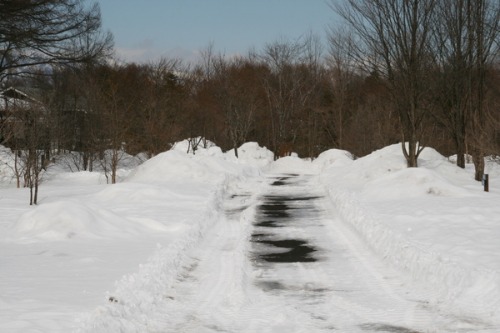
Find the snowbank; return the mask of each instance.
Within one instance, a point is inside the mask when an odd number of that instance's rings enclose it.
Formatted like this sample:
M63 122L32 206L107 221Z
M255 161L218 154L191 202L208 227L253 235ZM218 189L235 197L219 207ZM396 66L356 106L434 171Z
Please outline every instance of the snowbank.
M419 243L392 230L382 223L357 199L355 194L340 190L330 189L330 197L335 203L343 220L351 224L373 250L391 264L400 269L407 272L415 282L435 290L435 294L431 296L434 303L447 311L466 317L472 314L486 320L498 321L500 315L499 311L500 303L500 283L498 272L479 268L471 269L461 264L458 258L451 259L445 254L430 251L426 243Z
M463 197L471 195L470 191L451 183L435 171L423 168L407 168L390 173L383 177L377 178L367 183L361 193L362 196L373 200L383 200L398 199L403 197L408 198L414 198L429 195L438 196Z
M469 172L455 166L431 148L425 149L419 160L419 168L407 168L400 145L393 145L351 162L333 160L322 175L332 200L336 205L342 218L354 228L371 248L391 264L408 273L414 281L434 290L433 303L448 311L464 316L473 316L492 323L500 324L500 267L498 254L500 250L497 239L500 234L500 225L494 211L500 211L493 203L499 199L497 193L484 194ZM489 206L486 210L473 209L482 205ZM472 225L470 219L476 216ZM490 221L493 216L497 222Z
M222 182L216 185L216 190L204 205L202 217L191 224L188 230L167 247L158 246L156 251L145 264L141 265L136 273L127 275L117 282L115 291L108 294L108 304L99 307L85 318L83 318L78 332L95 332L144 331L152 329L157 325L165 328L165 323L156 321L158 316L163 317L168 313L173 297L170 293L176 294L171 288L180 277L182 272L190 269L186 266L194 259L189 256L189 251L199 245L208 230L225 219L223 205L230 186L237 186L243 178L242 174L226 173ZM157 157L152 163L145 163L143 171L147 173L156 170L161 161L180 158L177 153ZM207 165L205 158L196 158L182 165L193 167L197 160L206 172ZM212 170L217 173L221 172L220 165L216 165ZM242 219L248 219L248 212L242 213ZM135 182L139 175L135 174L132 178ZM240 224L248 228L249 222ZM225 170L232 171L231 167L226 166ZM232 163L222 161L222 165ZM156 192L147 194L155 196ZM141 176L142 181L148 179Z
M124 182L103 188L90 196L77 199L61 199L53 198L21 215L12 228L10 238L28 241L56 241L89 238L124 237L152 230L156 231L169 230L164 225L153 219L123 217L120 213L121 207L142 202L151 204L171 202L182 202L184 194L188 196L201 184L217 187L230 175L234 177L249 177L259 175L259 169L254 166L271 156L270 152L256 144L251 143L242 146L242 154L250 164L236 163L220 152L220 148L213 146L197 155L188 154L175 149L158 155L138 166L125 178ZM49 182L53 187L68 184L102 184L102 173L83 171L72 173L55 168ZM129 166L136 166L136 158L128 157ZM0 152L11 158L11 152L5 149Z
M79 239L84 238L108 238L125 237L138 234L143 230L145 226L134 223L108 209L94 206L73 200L60 200L60 201L43 204L22 215L14 227L18 239L28 241L40 240L47 241L61 241L75 238Z
M146 329L148 320L147 315L160 310L169 300L166 292L174 282L183 265L187 260L187 251L196 245L205 231L220 218L221 211L217 209L221 204L223 192L221 187L205 207L203 217L190 226L189 230L167 247L157 246L157 250L149 259L147 263L141 265L136 273L124 276L121 280L117 281L115 291L108 295L108 304L100 306L82 320L81 327L77 332L109 332L134 331L141 327Z
M218 164L215 159L205 156L189 155L172 150L160 154L147 161L133 171L129 177L124 181L128 182L159 183L174 180L184 180L188 181L193 180L210 180L212 175L223 175L227 170L227 166Z
M158 290L163 290L175 279L185 260L186 251L197 244L207 229L220 220L223 210L220 205L228 186L234 186L233 181L244 185L260 173L259 164L268 163L271 152L251 143L242 146L244 161L231 158L217 147L198 150L196 156L176 149L158 155L138 166L138 159L125 157L121 166L123 172L118 184L107 185L102 170L72 172L66 164L57 165L50 169L44 181L38 206L29 207L25 202L26 189L3 189L0 198L0 245L3 253L2 262L7 271L2 277L0 283L7 292L0 302L0 331L21 332L36 328L45 331L69 331L77 325L93 332L98 331L107 332L109 328L142 326L126 326L131 313L138 314L133 320L139 320L155 308L161 310L162 295ZM83 322L73 323L77 313L90 311L101 302L106 290L113 299L95 311ZM0 176L11 177L10 170L2 161L0 165ZM5 160L13 156L9 149L4 149ZM119 280L114 290L110 288L115 280ZM19 265L13 258L23 257Z
M23 332L36 328L46 331L72 327L75 313L92 310L113 281L118 280L112 292L108 292L105 305L98 308L80 323L83 332L147 330L148 313L168 310L171 295L167 290L192 258L185 257L188 250L196 247L207 230L223 220L221 203L231 187L244 187L244 193L255 193L259 188L250 181L263 170L278 173L318 173L340 215L381 257L433 292L429 298L446 313L451 311L458 316L500 324L500 245L497 238L500 233L500 192L497 188L500 171L498 163L489 160L487 170L491 176L491 193L483 193L480 184L473 181L470 168L459 169L432 149L423 150L418 169L407 169L400 145L389 146L355 161L347 151L333 150L325 152L312 162L286 156L273 163L273 153L253 142L241 145L238 160L232 151L224 153L216 146L199 149L195 155L186 153L187 146L184 142L136 167L136 158L123 159L123 182L107 186L101 172L70 172L64 167L49 169L42 191L41 205L34 207L27 207L24 189L3 189L0 198L0 243L3 255L2 263L6 268L0 283L6 292L0 301L2 330ZM0 147L0 180L4 187L12 187L12 169L5 162L13 157L11 150Z
M196 138L183 140L175 143L172 146L171 151L176 151L180 153L193 155L204 156L220 156L223 154L221 148L217 146L214 142L205 139L201 137ZM192 144L196 144L196 149L193 154Z
M268 165L274 161L274 153L269 150L265 147L260 147L258 143L254 142L245 143L238 148L238 159L235 155L233 148L225 153L226 158L235 162L248 164L259 168L264 167Z
M258 172L259 166L265 163L267 164L271 153L267 149L259 147L257 144L250 143L242 146L242 152L241 161L229 158L227 154L223 154L219 147L213 146L205 150L199 149L195 155L182 152L178 149L174 149L160 154L145 162L134 170L125 181L130 182L161 183L167 181L189 181L220 182L222 177L229 174L235 175L239 174L248 175L254 175ZM174 146L183 148L181 144Z
M331 149L321 153L313 162L313 163L318 170L322 171L332 167L339 168L347 166L351 164L353 160L352 154L347 151L343 150L335 149Z

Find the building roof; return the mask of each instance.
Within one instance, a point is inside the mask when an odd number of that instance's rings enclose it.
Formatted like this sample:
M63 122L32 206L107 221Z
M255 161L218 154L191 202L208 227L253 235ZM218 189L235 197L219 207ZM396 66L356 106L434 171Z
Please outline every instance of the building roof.
M41 104L39 101L20 90L13 87L10 87L0 92L0 111L3 111L13 107L28 107L32 104Z

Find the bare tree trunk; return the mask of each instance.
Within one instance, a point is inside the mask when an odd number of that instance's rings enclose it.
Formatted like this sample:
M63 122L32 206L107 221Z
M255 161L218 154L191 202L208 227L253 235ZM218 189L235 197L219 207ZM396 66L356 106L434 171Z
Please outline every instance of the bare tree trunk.
M116 184L116 177L118 165L119 158L118 154L120 153L118 151L114 150L112 154L111 169L112 174L111 176L112 180L112 184Z
M30 191L30 205L34 205L34 195L33 188L34 190L33 172L33 154L30 148L28 151L26 170L26 173L28 184Z
M16 178L16 182L17 188L20 188L20 177L21 177L18 165L19 161L19 156L18 158L19 151L15 150L14 153L14 170Z
M457 163L456 161L457 166L461 168L465 168L465 157L466 151L465 140L465 136L461 136L457 132L454 138L456 149L457 159Z
M482 181L482 180L484 173L485 165L484 158L484 154L478 149L472 153L472 157L475 168L475 180L478 181Z
M34 187L30 186L30 205L33 205L34 204L33 199L33 188Z
M234 144L233 147L234 147L235 157L238 158L239 158L238 152L238 148L237 144Z
M404 156L407 162L407 167L411 168L412 167L418 167L418 156L419 154L417 149L417 143L413 140L409 140L407 143L403 141L402 144L402 148ZM406 146L408 143L408 149Z
M34 171L35 169L34 180L34 187L33 204L37 205L38 201L38 195L39 181L40 179L39 178L41 170L41 165L39 165L39 160L35 150Z

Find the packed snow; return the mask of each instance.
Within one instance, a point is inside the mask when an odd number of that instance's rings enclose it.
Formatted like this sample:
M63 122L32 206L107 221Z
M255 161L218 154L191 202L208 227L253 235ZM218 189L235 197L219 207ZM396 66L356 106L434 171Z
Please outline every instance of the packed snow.
M29 206L29 189L16 188L11 150L0 146L0 332L215 332L219 331L250 332L257 330L265 332L500 332L500 180L500 166L494 158L488 159L486 172L490 174L490 192L484 192L481 183L473 180L473 167L469 164L465 170L455 166L453 157L444 157L431 148L426 148L419 159L419 168L407 169L400 145L389 146L357 160L347 151L329 150L312 160L291 156L274 160L274 153L256 143L246 143L238 149L238 159L232 151L224 152L212 142L190 153L188 141L176 143L171 150L150 158L124 155L120 162L118 184L108 184L104 172L96 166L93 172L76 170L70 156L59 156L43 176L38 206ZM278 265L276 270L256 266L251 257L251 236L263 195L290 193L323 197L316 205L314 223L302 229L297 225L281 230L289 235L300 235L319 244L323 261L314 264ZM293 286L296 294L274 295L264 279L270 274ZM297 181L284 188L272 187L277 176L293 174ZM266 283L266 288L257 288L259 279Z

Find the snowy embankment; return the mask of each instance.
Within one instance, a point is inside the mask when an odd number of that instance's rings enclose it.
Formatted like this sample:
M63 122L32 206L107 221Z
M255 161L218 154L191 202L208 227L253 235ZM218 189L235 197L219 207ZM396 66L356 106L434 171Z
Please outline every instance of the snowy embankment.
M16 189L13 180L12 151L2 148L0 159L0 264L2 271L0 278L0 331L19 332L67 332L77 329L106 332L108 328L141 327L141 320L154 308L161 308L162 300L157 291L168 287L182 265L186 250L195 245L203 233L220 218L222 195L238 180L259 177L259 167L273 161L272 153L254 143L245 144L240 149L241 160L236 160L231 152L223 154L219 147L198 150L196 156L186 154L186 142L177 144L175 149L161 154L138 166L137 159L127 156L118 171L120 183L108 186L102 172L72 172L63 164L52 166L44 176L38 206L28 206L28 189ZM104 304L93 311L98 304Z
M154 254L149 258L147 263L140 265L138 272L124 276L116 285L116 290L108 295L108 304L99 307L85 318L79 330L81 332L108 332L146 330L162 326L157 317L164 318L172 299L168 293L191 260L188 253L199 244L208 230L225 218L223 205L230 187L246 179L249 182L259 174L258 168L248 166L268 163L272 158L267 150L263 150L254 144L246 144L241 153L248 162L244 164L237 164L230 154L224 156L218 147L207 150L200 149L195 156L186 155L178 145L178 151L171 151L161 154L138 167L127 180L127 182L161 182L167 179L196 179L201 182L214 183L214 191L204 205L202 216L191 224L190 229L167 246L158 246Z
M321 176L343 220L350 224L374 251L395 267L408 273L412 280L431 292L428 300L445 312L495 325L500 325L500 245L498 241L500 234L500 208L498 204L500 197L495 180L500 174L495 163L489 164L486 171L491 174L490 193L483 193L481 184L473 180L472 170L461 170L431 148L425 149L419 161L420 168L406 168L400 145L393 145L354 161L346 151L333 150L323 153L314 163L321 170Z
M418 169L407 169L399 145L388 147L354 161L346 151L330 150L312 162L293 157L282 158L272 163L274 154L252 142L239 148L239 159L231 152L224 153L217 147L198 150L195 156L187 153L187 142L180 142L171 151L160 154L140 165L136 158L126 157L119 171L119 184L108 185L102 172L71 172L62 165L51 167L40 189L39 206L28 207L28 189L16 189L13 180L12 151L0 147L0 289L0 331L20 332L115 331L145 331L147 327L161 327L172 301L165 292L194 259L186 257L208 231L224 230L223 200L235 187L244 186L247 193L258 193L260 184L251 181L259 178L261 170L277 173L317 173L344 221L358 233L375 252L430 292L426 299L443 311L473 321L500 326L500 192L500 167L494 163L488 163L487 171L490 175L490 193L484 193L480 183L472 181L472 169L462 170L430 148L423 151Z

